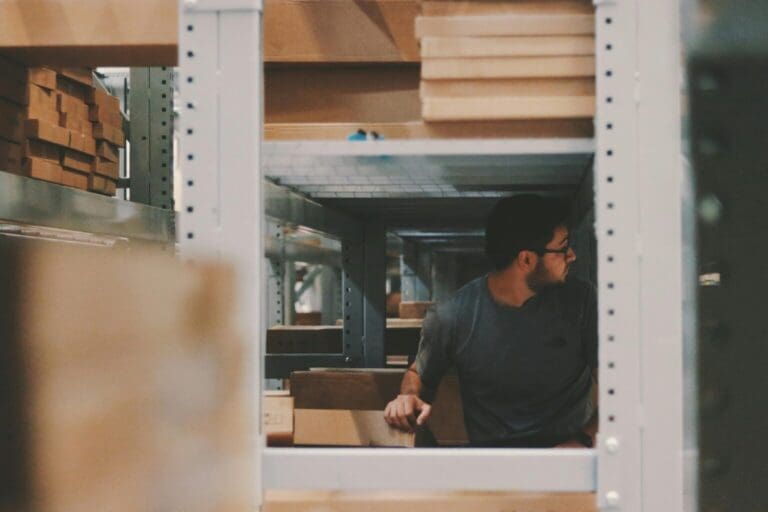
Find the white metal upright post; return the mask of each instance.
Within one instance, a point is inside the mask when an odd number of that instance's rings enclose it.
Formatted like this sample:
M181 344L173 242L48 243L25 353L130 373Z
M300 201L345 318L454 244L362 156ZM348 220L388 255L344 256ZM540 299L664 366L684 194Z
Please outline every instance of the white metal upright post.
M258 407L263 363L262 356L263 338L260 301L263 275L263 219L262 180L259 163L262 126L261 15L262 5L259 0L182 0L180 16L180 87L182 102L180 156L183 179L178 234L182 253L186 258L217 257L234 265L238 276L239 292L237 304L240 327L246 341L247 386L252 392L248 394L246 407L252 411L253 441L249 450L242 454L242 475L248 480L241 483L255 490L254 510L261 502L261 413Z
M600 434L598 442L598 499L603 509L633 512L664 510L683 511L682 376L682 287L680 61L679 3L675 0L597 0L597 23L596 210L598 239L600 354Z

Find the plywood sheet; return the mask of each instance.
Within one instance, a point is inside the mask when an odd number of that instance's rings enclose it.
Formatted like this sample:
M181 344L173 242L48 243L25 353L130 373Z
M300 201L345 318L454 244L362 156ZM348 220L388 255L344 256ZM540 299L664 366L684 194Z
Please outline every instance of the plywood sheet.
M424 119L428 121L459 120L482 120L495 119L499 120L514 119L546 119L589 118L593 117L595 112L595 98L588 96L570 96L566 97L485 97L471 98L467 97L457 98L424 98L422 114Z
M572 35L589 35L595 33L594 20L594 14L549 14L543 15L489 14L477 16L420 16L416 18L416 37L421 38L432 36L452 37L459 36L519 36Z
M498 57L455 59L425 59L422 63L422 78L427 80L432 79L483 79L506 78L550 78L573 77L593 77L595 73L595 58L590 56L573 56L569 57Z
M595 55L595 41L593 36L511 36L509 37L426 37L421 40L421 57L426 58L455 58L478 57L516 56L554 56Z
M415 37L414 21L419 9L418 0L266 0L264 7L264 58L266 62L417 62L419 58L418 44Z

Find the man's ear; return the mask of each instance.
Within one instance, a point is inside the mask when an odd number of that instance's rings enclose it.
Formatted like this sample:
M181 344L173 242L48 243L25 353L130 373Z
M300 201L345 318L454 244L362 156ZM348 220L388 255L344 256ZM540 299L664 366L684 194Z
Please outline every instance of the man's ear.
M519 252L518 257L518 263L522 269L528 271L534 268L536 262L535 258L536 256L534 252L530 251L524 250Z

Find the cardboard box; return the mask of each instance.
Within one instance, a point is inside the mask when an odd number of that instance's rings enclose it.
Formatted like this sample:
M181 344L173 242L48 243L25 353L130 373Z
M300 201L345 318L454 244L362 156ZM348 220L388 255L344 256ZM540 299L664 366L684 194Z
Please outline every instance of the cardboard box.
M70 136L70 140L69 147L75 150L88 155L95 155L96 151L96 140L91 136L75 131L69 130Z
M70 145L70 131L65 128L40 120L34 119L27 119L24 124L26 137L50 142L57 145L66 147Z
M34 158L47 161L57 165L61 164L62 153L65 149L60 146L40 140L32 139L26 139L24 143L21 146L24 158Z
M66 169L75 170L87 174L94 170L95 162L95 157L70 149L63 149L61 163Z
M24 137L25 109L21 106L6 100L0 98L0 138L17 143L21 143Z
M294 421L294 402L289 391L265 391L263 398L263 413L264 429L267 439L267 446L288 446L293 445Z
M121 129L102 123L93 123L93 135L95 139L107 141L121 147L125 145L125 137Z
M23 165L23 172L26 176L58 184L62 183L63 168L59 164L38 158L25 158Z
M404 432L388 425L383 419L383 410L370 410L308 409L295 409L294 414L295 419L294 442L297 445L334 446L368 446L391 447L415 447L415 433Z
M116 181L119 177L119 163L109 161L97 156L93 163L92 171L97 174L111 179Z
M110 143L106 141L102 140L98 140L96 144L96 152L97 156L105 160L117 163L119 162L119 151L117 147Z
M434 305L435 303L431 301L402 301L399 305L399 317L403 319L421 319L425 318L428 309Z
M174 0L135 0L129 3L119 0L51 0L41 3L24 0L6 0L0 3L0 45L6 54L30 65L55 63L62 66L80 67L115 66L176 66L178 58L178 3Z
M319 370L317 371L295 372L291 373L291 392L297 413L296 424L298 434L299 409L324 409L377 411L380 422L385 425L383 412L388 402L398 396L404 370ZM468 441L464 424L458 380L455 374L448 374L443 379L433 401L433 411L428 426L439 444L448 446L465 445ZM300 444L297 436L295 443Z
M89 174L88 190L110 196L114 196L116 192L116 182L108 178L95 174Z
M414 34L414 21L419 9L419 2L415 0L326 0L319 2L312 0L266 0L264 7L264 57L266 62L419 62L418 44Z

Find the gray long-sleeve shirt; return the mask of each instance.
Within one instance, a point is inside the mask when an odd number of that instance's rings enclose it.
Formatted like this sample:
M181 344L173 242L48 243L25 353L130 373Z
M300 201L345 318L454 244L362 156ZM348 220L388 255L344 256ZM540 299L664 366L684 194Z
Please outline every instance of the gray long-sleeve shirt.
M576 433L585 425L595 410L590 400L591 370L597 366L596 297L593 286L572 278L564 284L540 292L520 307L506 306L495 301L487 287L487 275L465 285L452 299L433 308L425 318L415 367L423 382L427 401L443 375L452 366L458 373L467 431L472 443L488 443L510 441L534 437L558 439Z

